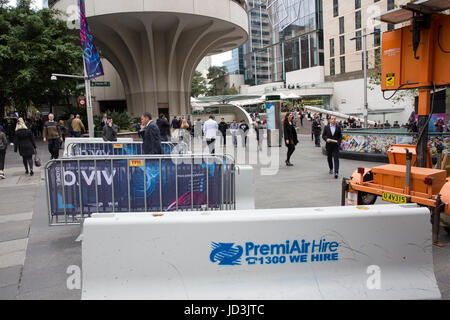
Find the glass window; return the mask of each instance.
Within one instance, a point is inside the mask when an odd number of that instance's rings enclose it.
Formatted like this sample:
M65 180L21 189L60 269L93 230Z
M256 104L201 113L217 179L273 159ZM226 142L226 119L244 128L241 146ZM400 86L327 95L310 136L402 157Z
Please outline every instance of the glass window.
M335 46L334 39L330 39L329 41L330 45L330 57L334 57L335 53Z
M360 9L361 7L361 0L355 0L355 9Z
M395 0L388 0L387 3L387 9L390 10L391 10L395 8Z
M333 58L334 59L330 59L330 75L335 75L335 59Z
M333 0L333 16L335 17L339 15L338 0Z
M360 51L362 48L362 42L361 31L357 31L355 35L356 49L356 51Z
M361 27L361 10L355 12L355 29L360 29Z
M380 46L381 42L381 32L377 32L377 30L380 31L380 28L379 27L375 27L374 30L375 34L374 32L374 45L375 47Z
M343 74L345 73L345 56L341 56L343 57L340 57L340 73Z
M344 36L340 36L340 54L345 54L345 40Z
M344 17L340 17L339 20L339 33L342 34L345 32L344 29Z

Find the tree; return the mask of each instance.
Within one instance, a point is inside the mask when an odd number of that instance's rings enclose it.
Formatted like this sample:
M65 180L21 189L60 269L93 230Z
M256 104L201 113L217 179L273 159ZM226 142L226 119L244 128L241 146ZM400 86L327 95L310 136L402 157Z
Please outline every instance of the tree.
M239 91L234 85L233 83L232 87L229 88L225 88L224 91L224 95L235 95L239 94Z
M207 88L206 79L202 77L202 76L201 72L195 71L192 81L191 94L192 97L197 97L202 94L206 94L207 90Z
M224 66L218 67L220 66L212 66L208 68L208 74L207 76L208 80L208 84L211 86L207 94L208 96L212 96L223 95L226 86L225 77L227 70L228 69Z
M48 104L53 105L73 94L77 81L69 78L64 78L54 81L50 81L51 73L79 74L82 72L82 54L79 37L68 29L66 23L57 17L60 12L51 9L33 10L30 6L31 0L19 0L15 8L9 7L0 2L0 108L4 109L8 105L16 108L19 112L24 113L30 105Z

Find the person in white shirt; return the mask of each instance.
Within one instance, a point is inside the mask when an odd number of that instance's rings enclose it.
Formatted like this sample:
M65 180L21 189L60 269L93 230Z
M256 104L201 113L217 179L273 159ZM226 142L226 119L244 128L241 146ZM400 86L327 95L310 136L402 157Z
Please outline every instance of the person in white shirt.
M210 115L208 120L204 123L203 127L203 131L205 135L206 141L209 148L211 154L215 154L215 146L216 134L218 129L218 125L216 121L214 120L214 116Z

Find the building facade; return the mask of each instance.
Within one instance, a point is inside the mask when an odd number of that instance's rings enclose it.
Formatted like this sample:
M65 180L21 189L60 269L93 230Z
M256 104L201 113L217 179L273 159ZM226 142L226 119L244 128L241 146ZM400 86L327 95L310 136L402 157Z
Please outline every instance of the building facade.
M327 22L323 26L324 44L324 51L325 81L334 84L334 94L331 103L334 109L344 113L353 114L359 116L363 114L364 103L363 98L364 87L363 72L364 30L367 35L367 66L369 77L368 104L370 120L383 120L386 116L401 121L405 121L413 110L412 98L407 97L403 100L395 103L384 99L380 86L372 83L371 78L376 74L381 62L381 54L382 33L394 29L396 26L378 22L373 18L408 2L408 0L329 0L323 2L323 20Z
M232 50L231 52L232 58L229 60L223 62L223 67L224 65L227 69L227 74L243 74L245 73L244 64L244 50L243 46L239 46L241 47Z
M286 81L286 73L294 71L323 65L324 61L323 54L323 45L322 0L249 0L248 5L249 31L249 39L244 46L244 57L245 83L249 85L258 85L277 82Z

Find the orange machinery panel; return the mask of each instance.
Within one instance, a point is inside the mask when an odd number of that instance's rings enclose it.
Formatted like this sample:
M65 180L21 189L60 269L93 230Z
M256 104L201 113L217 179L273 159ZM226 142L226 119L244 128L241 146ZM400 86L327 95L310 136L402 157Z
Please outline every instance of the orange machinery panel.
M435 37L434 47L432 79L436 82L436 86L442 86L450 84L450 59L448 55L442 51L438 44L437 37L439 32L439 38L440 44L443 50L450 51L450 15L433 15L433 19L436 27L436 32L432 32L432 28L421 31L421 41L416 54L420 58L415 60L412 42L412 26L408 26L384 33L382 39L382 57L381 86L382 90L396 90L402 85L401 89L416 88L422 85L430 85L429 83L421 84L420 74L424 61L420 57L421 48L430 35ZM415 83L412 85L404 85L408 83ZM439 25L441 27L438 33Z
M427 186L424 182L425 178L428 177L432 178L432 184L431 186L433 195L437 195L446 182L446 170L441 170L417 167L411 167L411 175L410 190L416 192L427 193ZM402 165L389 164L372 168L373 176L373 183L375 184L397 188L402 189L405 187L406 171L406 167Z
M412 157L412 164L413 166L416 160L416 150L417 146L415 145L393 145L389 148L388 153L389 163L391 164L406 165L406 148L413 154ZM427 157L427 166L428 168L432 168L432 161L430 148L428 148Z

